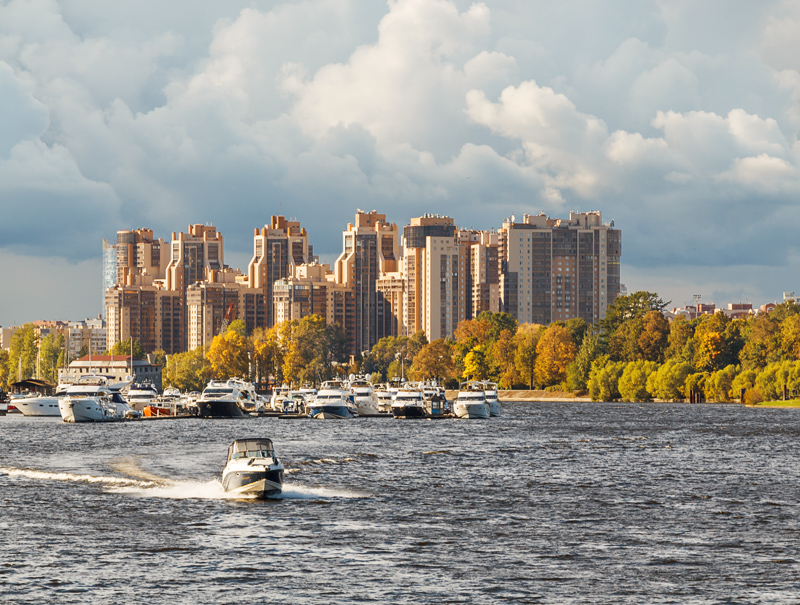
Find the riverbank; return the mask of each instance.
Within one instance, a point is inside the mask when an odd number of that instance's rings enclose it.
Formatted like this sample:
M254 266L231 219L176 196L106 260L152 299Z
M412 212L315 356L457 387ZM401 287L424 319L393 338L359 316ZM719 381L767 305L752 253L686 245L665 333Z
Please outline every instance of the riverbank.
M568 392L537 390L498 390L498 396L501 402L530 401L576 402L591 402L590 396L578 396L573 393ZM458 394L458 390L448 390L445 395L449 401L455 400Z

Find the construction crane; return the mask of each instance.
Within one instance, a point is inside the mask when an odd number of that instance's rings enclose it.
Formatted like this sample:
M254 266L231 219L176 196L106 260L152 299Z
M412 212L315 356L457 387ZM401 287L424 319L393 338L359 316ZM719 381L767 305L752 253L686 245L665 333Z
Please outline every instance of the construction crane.
M224 335L231 320L233 316L233 312L235 303L231 303L229 306L221 324L219 334Z

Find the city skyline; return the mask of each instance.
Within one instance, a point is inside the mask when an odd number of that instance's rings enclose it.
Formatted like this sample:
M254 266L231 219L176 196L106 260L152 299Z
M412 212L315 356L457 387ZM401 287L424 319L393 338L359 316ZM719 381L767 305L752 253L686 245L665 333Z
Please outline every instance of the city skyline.
M796 288L800 259L791 231L797 215L800 114L800 7L796 2L732 3L639 2L525 3L501 0L487 4L456 0L398 0L385 3L354 0L175 2L166 7L149 2L81 3L7 2L0 6L0 93L4 99L0 143L0 284L0 326L40 319L77 319L99 313L102 240L122 229L151 228L162 238L193 223L212 223L227 237L226 264L244 270L252 257L251 230L275 215L298 218L308 230L320 259L332 264L340 253L341 232L357 208L376 209L398 226L426 213L449 215L463 228L496 229L510 215L599 211L625 233L620 279L629 291L650 290L681 307L699 294L704 302L772 302Z

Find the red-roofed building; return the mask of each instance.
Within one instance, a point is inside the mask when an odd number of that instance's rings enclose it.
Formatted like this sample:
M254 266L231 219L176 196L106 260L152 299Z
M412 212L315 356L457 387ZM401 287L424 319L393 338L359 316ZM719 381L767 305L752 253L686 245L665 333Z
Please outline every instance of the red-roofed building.
M59 369L59 381L74 379L93 374L107 376L111 382L122 382L129 376L133 375L135 380L148 380L154 384L159 391L162 387L162 366L153 364L150 360L134 359L131 373L131 357L127 355L88 355L70 363L68 369Z

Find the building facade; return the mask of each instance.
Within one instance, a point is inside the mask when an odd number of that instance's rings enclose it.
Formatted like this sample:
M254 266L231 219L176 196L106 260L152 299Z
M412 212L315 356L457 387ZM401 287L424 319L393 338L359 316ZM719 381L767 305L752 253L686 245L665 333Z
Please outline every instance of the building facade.
M603 224L600 212L576 213L571 211L569 220L550 219L544 213L534 216L525 214L520 224L511 219L503 223L499 240L501 310L512 314L522 323L547 324L579 317L589 323L595 323L604 317L609 304L620 294L621 231L613 228L613 223Z

